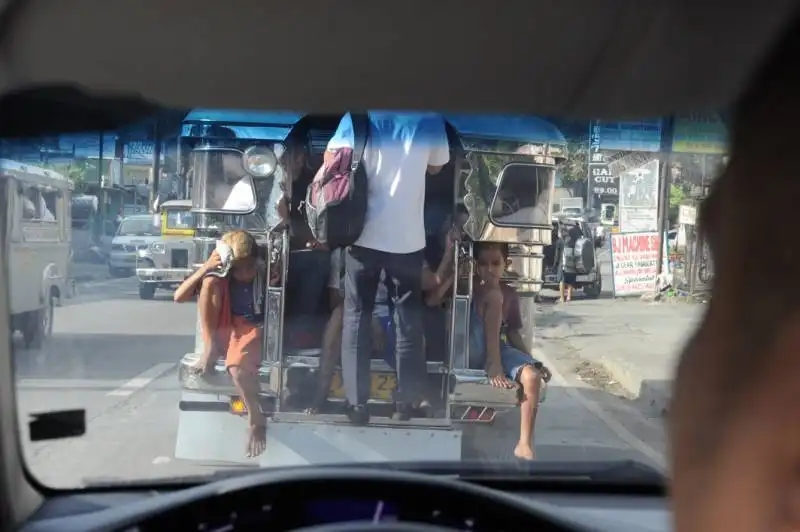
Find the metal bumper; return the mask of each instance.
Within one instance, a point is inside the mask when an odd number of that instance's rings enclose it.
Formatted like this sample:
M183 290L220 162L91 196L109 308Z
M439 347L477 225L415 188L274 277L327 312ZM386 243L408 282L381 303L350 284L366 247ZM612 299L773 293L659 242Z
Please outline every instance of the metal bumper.
M460 460L462 431L451 427L410 426L406 424L389 422L361 427L344 422L313 418L302 414L278 414L268 423L266 452L256 458L247 458L244 454L247 432L247 418L223 412L202 412L180 411L175 457L179 459L254 465L265 467L363 462L369 463L407 461L419 462Z
M136 268L136 274L139 282L146 283L181 283L193 273L194 269L184 268Z
M451 405L476 406L491 408L497 411L507 410L516 406L518 402L516 389L509 390L492 387L484 370L458 369L449 372L449 400ZM193 367L200 357L199 353L190 353L182 357L178 371L180 385L183 391L223 395L227 397L238 394L226 369L223 361L218 361L213 372L202 377L195 374ZM287 355L284 365L264 363L259 370L258 376L260 391L263 395L278 396L278 372L300 367L314 369L318 367L319 357L307 355ZM448 374L446 366L438 362L427 362L428 374ZM371 370L378 372L392 371L388 364L380 360L371 360Z

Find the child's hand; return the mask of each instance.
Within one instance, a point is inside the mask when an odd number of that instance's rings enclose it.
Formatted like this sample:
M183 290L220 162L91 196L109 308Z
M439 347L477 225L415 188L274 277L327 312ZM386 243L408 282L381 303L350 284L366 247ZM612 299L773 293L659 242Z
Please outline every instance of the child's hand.
M277 207L277 211L281 219L284 223L288 223L290 218L289 206L287 198L284 194L278 201L276 207Z
M506 377L501 364L498 362L493 363L489 363L487 367L487 372L490 383L494 386L499 388L510 389L514 387L514 384Z
M270 270L270 274L269 285L274 287L279 285L281 280L281 264L278 262L271 264Z
M460 229L454 227L450 229L447 235L446 244L448 252L452 250L460 241L462 237L462 233Z
M220 268L222 265L222 260L217 250L213 250L210 256L204 264L204 268L208 271L213 271Z

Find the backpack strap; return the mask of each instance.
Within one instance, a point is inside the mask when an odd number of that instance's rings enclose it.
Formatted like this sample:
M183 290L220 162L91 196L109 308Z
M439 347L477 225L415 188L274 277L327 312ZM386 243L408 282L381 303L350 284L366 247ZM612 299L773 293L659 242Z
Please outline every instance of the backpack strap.
M351 166L351 172L355 173L362 161L369 134L369 117L367 113L351 113L351 117L353 126L354 140L354 145Z

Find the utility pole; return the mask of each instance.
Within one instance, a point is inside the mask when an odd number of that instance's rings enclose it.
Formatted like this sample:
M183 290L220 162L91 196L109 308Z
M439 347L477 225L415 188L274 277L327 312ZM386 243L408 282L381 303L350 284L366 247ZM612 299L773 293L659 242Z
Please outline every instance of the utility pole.
M104 132L100 131L99 136L98 167L98 181L100 200L100 225L98 235L98 242L105 234L106 230L105 225L106 225L107 207L107 193L103 185L103 163L104 141Z
M671 161L674 127L674 117L670 116L662 120L661 139L661 144L659 157L660 161L660 170L658 210L658 216L659 246L658 250L657 277L663 273L664 249L664 242L665 236L668 230L668 218L671 176ZM658 288L656 284L653 291L658 292Z
M149 210L153 210L153 205L159 190L161 149L161 141L160 122L159 117L156 117L153 128L154 146L152 167L152 177L150 185Z

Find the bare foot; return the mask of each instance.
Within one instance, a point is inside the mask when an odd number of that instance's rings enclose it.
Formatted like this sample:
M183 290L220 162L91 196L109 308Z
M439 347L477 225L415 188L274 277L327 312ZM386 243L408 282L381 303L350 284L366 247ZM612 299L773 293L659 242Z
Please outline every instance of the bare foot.
M518 443L514 450L514 454L517 458L525 460L535 460L535 454L533 449L531 446Z
M246 456L251 458L258 456L264 452L266 443L266 423L251 425L248 430L248 440Z

